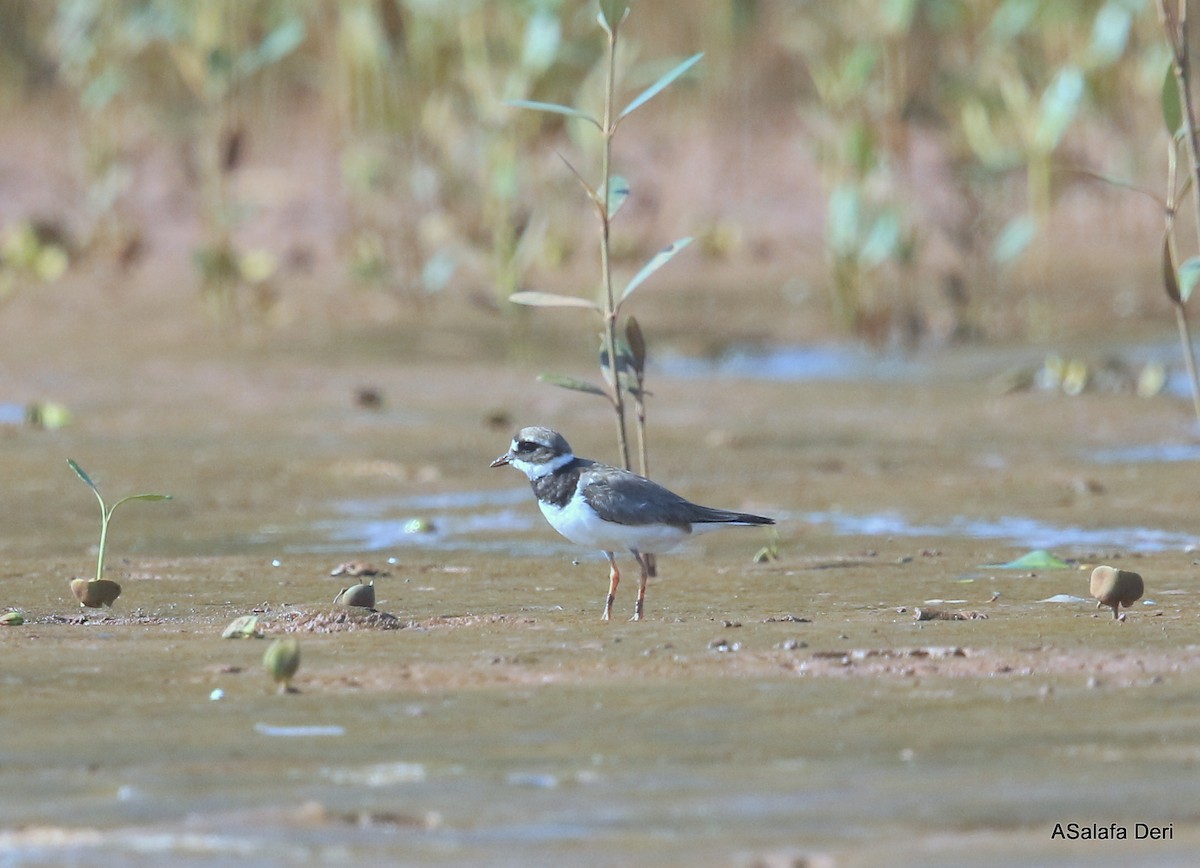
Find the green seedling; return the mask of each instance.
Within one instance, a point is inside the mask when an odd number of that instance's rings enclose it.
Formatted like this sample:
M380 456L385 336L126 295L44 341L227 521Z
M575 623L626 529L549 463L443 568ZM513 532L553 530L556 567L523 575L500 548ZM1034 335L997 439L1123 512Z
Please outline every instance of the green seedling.
M276 639L265 651L263 659L263 664L269 675L279 686L279 693L291 693L298 692L291 685L291 681L300 666L300 651L298 642L293 636L280 639Z
M90 580L76 579L71 582L72 591L80 601L81 606L97 608L103 605L111 606L121 591L119 584L102 579L108 530L113 515L117 508L129 501L139 500L148 501L162 501L171 499L171 495L157 494L140 494L128 496L107 507L93 480L89 476L73 459L68 458L67 463L80 479L93 491L100 505L102 521L99 542L96 576Z
M229 624L223 632L222 637L226 639L247 638L265 638L259 623L259 617L255 615L245 615L237 618Z

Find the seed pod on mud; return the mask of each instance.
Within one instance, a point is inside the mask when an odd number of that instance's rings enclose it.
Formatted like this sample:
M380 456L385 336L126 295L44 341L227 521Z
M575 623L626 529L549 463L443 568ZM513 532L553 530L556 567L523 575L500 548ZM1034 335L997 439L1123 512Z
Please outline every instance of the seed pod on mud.
M76 578L70 582L71 590L80 603L81 607L98 608L105 606L111 607L113 603L119 596L121 592L121 586L115 582L109 580Z
M375 605L375 591L372 579L368 584L358 584L342 589L334 599L335 604L340 605L373 609Z
M1103 565L1095 568L1091 574L1090 585L1091 595L1098 600L1098 608L1108 606L1113 609L1114 618L1119 618L1118 609L1122 606L1128 608L1132 603L1141 598L1144 592L1144 583L1140 574Z

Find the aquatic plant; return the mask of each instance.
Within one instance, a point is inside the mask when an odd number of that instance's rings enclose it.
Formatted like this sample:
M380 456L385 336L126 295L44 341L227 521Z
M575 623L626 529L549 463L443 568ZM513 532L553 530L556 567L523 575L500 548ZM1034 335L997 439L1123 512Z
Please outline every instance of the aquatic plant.
M601 134L600 179L594 186L560 153L560 157L593 204L598 218L601 301L540 291L521 291L509 296L512 302L531 306L580 308L594 312L602 321L600 363L604 386L559 375L542 375L541 380L560 387L606 398L614 410L618 451L625 469L632 469L626 422L626 396L632 399L636 407L641 474L648 475L645 429L645 340L640 327L632 316L620 324L621 308L639 286L693 241L691 237L680 238L658 252L617 292L614 285L610 231L613 219L630 195L629 181L612 171L612 142L621 121L690 70L703 56L698 52L672 68L618 111L616 103L616 77L618 36L630 9L626 0L600 0L597 20L606 37L604 102L602 116L598 118L584 110L559 104L527 100L509 100L511 106L560 115L592 125Z
M122 590L119 584L102 578L109 525L116 509L126 502L138 500L145 501L162 501L171 499L170 495L148 493L128 496L107 507L95 483L79 464L69 457L67 463L75 473L94 493L99 503L101 514L101 523L96 574L91 580L76 579L71 582L72 591L80 601L82 606L97 608L103 605L111 606Z

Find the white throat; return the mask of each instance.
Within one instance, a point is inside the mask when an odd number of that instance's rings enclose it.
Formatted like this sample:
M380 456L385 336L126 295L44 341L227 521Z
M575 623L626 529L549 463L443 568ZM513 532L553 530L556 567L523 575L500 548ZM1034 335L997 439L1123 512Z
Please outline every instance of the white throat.
M574 454L567 452L548 461L539 463L532 463L519 458L512 458L509 463L524 473L530 481L550 475L574 460Z

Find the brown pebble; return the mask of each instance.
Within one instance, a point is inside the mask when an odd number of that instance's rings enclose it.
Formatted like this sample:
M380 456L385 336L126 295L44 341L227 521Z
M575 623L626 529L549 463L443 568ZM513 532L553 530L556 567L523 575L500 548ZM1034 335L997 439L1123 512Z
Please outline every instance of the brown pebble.
M1098 608L1108 606L1113 609L1114 618L1119 618L1118 610L1120 606L1129 607L1132 603L1141 598L1144 592L1144 583L1140 574L1131 571L1119 570L1110 566L1101 565L1096 567L1091 574L1090 585L1091 595L1098 600Z

